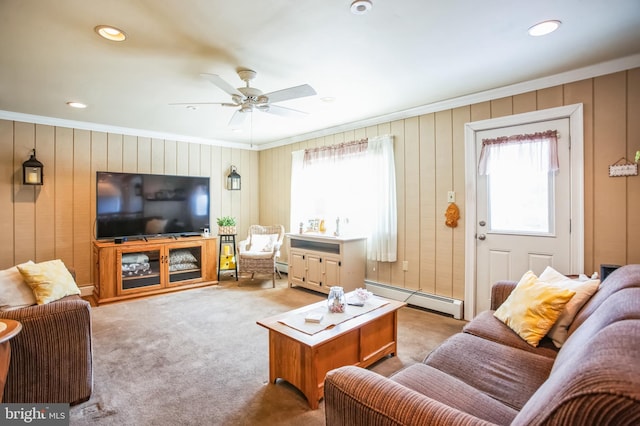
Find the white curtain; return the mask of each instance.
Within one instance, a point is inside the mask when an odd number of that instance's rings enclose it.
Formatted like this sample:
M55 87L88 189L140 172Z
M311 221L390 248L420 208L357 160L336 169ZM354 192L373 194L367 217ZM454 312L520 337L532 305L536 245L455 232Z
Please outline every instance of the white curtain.
M381 136L364 141L367 150L357 148L357 142L307 151L307 161L305 161L305 151L292 152L291 203L291 219L290 228L292 232L298 232L299 228L307 229L309 220L317 219L324 220L328 235L333 235L339 226L340 236L359 235L367 237L368 259L380 261L397 261L397 213L395 183L395 164L393 156L393 138L389 136Z
M389 136L383 136L369 139L367 154L368 169L370 173L369 187L373 189L371 193L371 209L369 213L372 218L371 228L367 245L367 259L385 262L395 262L397 258L397 213L395 167L393 148L393 139Z

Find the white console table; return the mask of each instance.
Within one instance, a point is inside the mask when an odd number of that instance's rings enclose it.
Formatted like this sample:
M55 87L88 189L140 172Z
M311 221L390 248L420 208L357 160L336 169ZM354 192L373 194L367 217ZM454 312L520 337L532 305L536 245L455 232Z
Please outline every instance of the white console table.
M300 234L290 233L286 235L289 255L288 268L288 282L290 287L295 285L328 294L331 286L342 286L346 292L365 287L364 283L366 260L366 237L334 237L317 234Z

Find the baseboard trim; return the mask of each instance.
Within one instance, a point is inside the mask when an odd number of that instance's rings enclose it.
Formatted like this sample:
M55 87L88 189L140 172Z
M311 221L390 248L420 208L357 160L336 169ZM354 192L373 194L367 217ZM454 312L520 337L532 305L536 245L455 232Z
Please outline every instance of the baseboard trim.
M80 292L81 290L80 296L83 297L88 297L93 295L94 293L94 286L92 285L85 285L83 286L79 286Z

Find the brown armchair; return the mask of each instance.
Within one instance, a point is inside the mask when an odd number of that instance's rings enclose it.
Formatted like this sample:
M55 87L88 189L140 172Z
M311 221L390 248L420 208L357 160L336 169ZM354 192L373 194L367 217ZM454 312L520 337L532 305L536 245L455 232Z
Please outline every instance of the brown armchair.
M252 280L256 273L272 275L273 288L275 285L275 277L279 272L276 267L276 262L280 255L280 250L284 237L284 227L280 225L263 226L259 225L250 225L247 239L238 242L238 274L251 273Z
M76 294L42 305L35 305L13 310L0 311L0 318L12 319L22 323L22 331L11 340L11 358L2 403L65 403L76 404L87 400L91 397L93 381L91 318L91 305Z

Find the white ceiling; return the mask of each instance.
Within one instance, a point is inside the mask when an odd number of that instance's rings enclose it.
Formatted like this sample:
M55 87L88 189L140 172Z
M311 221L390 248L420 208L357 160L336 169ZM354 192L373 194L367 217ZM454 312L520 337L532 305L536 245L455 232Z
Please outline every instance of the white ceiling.
M0 5L0 111L90 123L117 128L136 129L189 139L259 146L324 129L363 121L461 96L551 76L640 53L640 0L403 0L373 0L373 9L364 16L350 13L350 0L108 0L1 0ZM306 83L314 87L318 95L277 104L310 113L302 118L286 118L255 111L240 133L231 131L228 123L235 109L218 105L200 106L196 111L168 104L178 102L228 102L231 97L199 75L203 73L217 74L237 88L244 85L236 73L237 68L251 68L258 73L252 85L265 93ZM527 28L545 19L559 19L563 24L557 32L545 37L529 37ZM93 27L102 24L117 26L126 32L129 38L121 44L98 38ZM85 110L75 110L64 104L71 99L89 104ZM336 97L333 103L322 102L322 97Z

